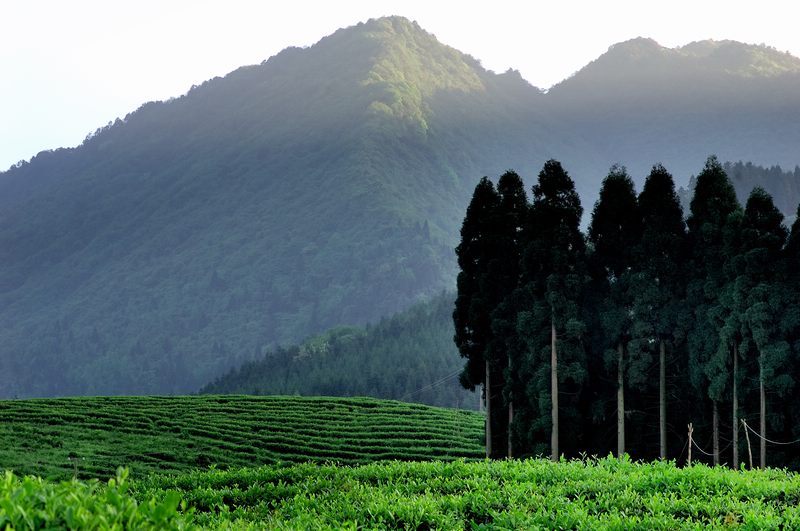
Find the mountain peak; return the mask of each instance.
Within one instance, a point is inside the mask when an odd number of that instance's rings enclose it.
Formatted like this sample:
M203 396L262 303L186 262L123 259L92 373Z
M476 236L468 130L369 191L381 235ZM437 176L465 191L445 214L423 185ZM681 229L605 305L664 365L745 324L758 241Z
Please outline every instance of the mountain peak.
M637 37L612 45L608 50L607 55L625 55L629 57L640 57L662 52L666 49L652 38Z
M676 53L693 58L706 64L712 64L728 74L744 77L771 77L779 75L794 73L800 73L800 59L786 52L781 52L774 48L762 44L758 45L748 44L731 40L710 40L696 41L675 49Z

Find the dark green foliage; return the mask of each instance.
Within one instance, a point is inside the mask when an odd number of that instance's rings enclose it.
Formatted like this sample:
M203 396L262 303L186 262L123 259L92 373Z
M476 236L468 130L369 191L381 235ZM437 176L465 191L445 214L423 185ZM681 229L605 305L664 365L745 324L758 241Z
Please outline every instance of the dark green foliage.
M710 157L703 170L698 176L690 208L690 214L687 223L689 229L690 267L688 274L687 303L693 314L694 325L688 335L690 377L697 390L707 390L707 398L719 402L725 389L723 382L729 381L728 355L721 360L715 358L718 353L720 330L723 324L719 318L719 297L725 283L724 266L727 259L725 243L726 226L731 222L731 216L741 208L729 179L716 157ZM719 384L710 386L712 379Z
M477 185L462 226L460 244L456 249L460 270L457 281L458 293L453 316L456 330L455 341L462 356L468 359L461 377L464 387L472 389L479 383L483 383L489 409L488 419L492 441L489 446L491 457L506 457L508 453L508 405L504 391L509 365L508 342L513 339L503 336L513 328L514 316L504 304L505 299L518 287L521 247L524 237L523 230L528 217L528 203L521 178L511 170L499 177L497 191L485 176Z
M496 194L486 178L478 185L485 190L485 214L480 238L471 238L480 257L464 264L499 264L497 257L519 257L519 269L484 266L481 287L492 286L480 301L503 299L490 316L491 335L483 356L506 361L504 399L514 406L511 434L515 456L546 453L548 429L554 458L561 453L558 437L562 417L569 428L564 454L609 452L615 391L617 395L618 452L630 451L638 457L684 458L685 440L678 426L692 421L697 434L693 446L715 451L714 461L732 445L720 448L720 433L739 426L740 412L753 419L754 382L762 382L766 392L755 396L763 408L767 396L784 398L794 393L800 318L796 306L799 221L787 243L782 215L764 190L756 188L742 211L724 169L713 155L697 178L687 232L673 178L661 164L654 166L638 199L632 181L623 168L614 166L603 184L588 232L588 253L578 226L581 215L579 200L569 177L557 161L547 161L533 190L533 203L527 207L523 195L515 192L520 212L528 210L528 220L505 234L519 234L521 255L502 248L503 237L492 237L491 208L497 208ZM783 441L796 440L796 414L784 403L776 404L762 427ZM789 451L770 451L771 464L796 464ZM552 393L557 384L559 404ZM508 359L492 354L494 348ZM733 379L734 360L739 370Z
M216 466L221 469L291 462L338 462L351 465L386 459L406 460L476 458L483 457L481 438L483 417L475 412L428 407L424 405L364 398L212 396L186 397L110 397L0 401L0 467L23 474L33 474L53 479L109 477L120 466L128 467L135 477L140 478L150 473L173 473Z
M476 386L485 383L485 369L488 345L491 340L491 313L505 294L493 290L490 262L498 259L499 251L496 247L495 228L499 198L490 180L484 176L477 185L465 216L461 231L461 243L455 248L460 270L457 279L457 295L453 317L455 329L454 341L461 355L467 360L460 379L465 388L474 390Z
M633 266L633 253L640 240L642 228L641 214L639 208L633 182L624 167L613 166L601 186L599 199L594 208L588 232L588 238L592 245L592 260L603 271L606 281L613 284Z
M660 351L663 345L665 356L665 388L667 436L667 456L675 455L683 443L682 435L670 430L669 426L681 425L687 416L685 405L689 380L685 344L686 332L690 325L684 303L686 275L686 228L679 198L671 174L660 164L653 167L638 198L639 211L642 219L642 235L634 251L635 271L631 281L632 292L632 335L630 343L631 362L635 363L641 392L630 397L653 406L660 400ZM638 430L632 430L639 438L630 442L641 449L652 449L652 456L656 457L656 433L641 429L641 423ZM655 423L660 419L655 407L636 407L637 411L646 411L643 421Z
M661 165L655 165L647 178L638 199L639 209L642 219L642 235L635 251L637 269L635 306L638 331L636 335L640 339L648 337L664 338L670 341L680 341L684 332L680 327L681 300L683 296L684 266L686 247L686 229L681 206L671 174Z
M774 205L771 197L762 188L755 188L749 196L741 221L737 253L733 258L735 275L734 286L734 312L738 311L738 317L742 338L741 354L743 358L741 366L747 381L754 379L764 387L766 393L777 398L784 398L795 383L795 377L792 373L793 365L790 358L790 346L784 326L783 316L787 307L798 303L787 296L789 292L783 276L782 250L787 237L787 229L782 225L783 216ZM771 423L764 419L764 429L771 432L784 427L784 419L770 411L769 404L763 403ZM748 385L742 391L752 391L750 403L773 402L753 391L759 386ZM747 418L756 419L755 411L752 407Z
M630 338L633 297L631 281L639 266L634 262L634 254L640 241L642 229L642 219L633 182L623 167L614 166L604 180L600 192L600 197L594 208L588 232L588 239L592 247L590 269L595 277L593 288L602 299L599 303L602 307L594 309L600 314L606 340L605 344L609 365L616 365L616 348L621 341L624 345Z
M558 337L558 381L564 384L565 403L563 422L568 425L578 420L576 406L579 402L582 383L586 376L586 363L583 339L585 326L581 312L581 299L586 278L584 238L579 229L582 208L572 180L558 161L552 160L546 162L533 189L533 197L527 242L522 256L521 287L526 307L517 317L517 332L526 347L523 357L519 363L519 380L523 384L521 396L513 396L515 407L514 429L515 445L520 455L543 452L550 446L547 438L551 433L551 326L555 326ZM565 446L568 453L581 446L579 439L570 437Z
M432 405L473 409L478 406L478 397L466 391L459 385L457 376L463 366L453 342L453 294L442 294L427 302L417 304L408 310L364 328L339 327L295 346L270 350L261 357L232 370L204 387L200 393L273 395L286 394L346 396L371 396L377 398L408 400Z
M602 330L601 352L596 353L598 358L605 358L605 372L595 364L594 368L601 369L610 381L614 381L618 396L616 407L619 423L624 422L625 408L623 402L624 389L632 384L642 388L647 378L643 371L649 363L647 352L640 349L635 349L636 358L632 362L627 352L632 333L633 280L638 268L634 260L635 254L642 233L642 219L633 182L624 167L614 166L603 181L598 201L595 205L588 232L588 240L591 244L590 269L594 278L592 283L594 311L598 315ZM625 452L625 434L624 423L618 426L618 455ZM609 413L606 418L613 417Z

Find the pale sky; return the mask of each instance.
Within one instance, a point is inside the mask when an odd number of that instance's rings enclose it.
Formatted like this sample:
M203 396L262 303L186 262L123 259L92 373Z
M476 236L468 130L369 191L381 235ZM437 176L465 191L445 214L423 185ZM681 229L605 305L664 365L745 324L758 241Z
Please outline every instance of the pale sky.
M800 57L800 19L791 0L761 0L757 2L686 0L604 0L492 1L386 0L290 1L286 2L235 0L0 0L0 172L20 160L27 160L42 150L79 145L88 133L138 108L144 102L178 96L211 77L224 75L240 66L259 63L288 46L308 46L339 28L384 15L401 15L416 21L443 42L477 58L486 68L501 72L514 67L531 83L543 89L554 85L606 51L614 43L639 36L650 37L670 48L703 39L732 39L755 44L766 44Z

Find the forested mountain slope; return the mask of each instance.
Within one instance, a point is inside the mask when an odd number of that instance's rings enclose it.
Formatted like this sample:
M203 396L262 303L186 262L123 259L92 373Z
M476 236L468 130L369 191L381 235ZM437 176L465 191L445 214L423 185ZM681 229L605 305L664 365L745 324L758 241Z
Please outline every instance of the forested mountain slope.
M474 409L478 407L479 395L464 390L457 378L464 365L453 342L454 330L452 316L454 296L450 293L444 293L394 316L363 328L347 327L335 329L288 348L279 348L265 354L263 358L246 363L204 387L201 393L220 394L249 394L359 396L396 399L442 406Z
M720 160L744 160L765 166L777 164L791 169L799 162L796 148L800 134L796 125L800 116L800 59L766 46L749 45L733 41L701 41L672 49L663 47L651 39L638 38L615 45L606 53L548 92L548 106L563 127L580 135L587 143L608 156L607 167L613 162L625 163L640 186L652 163L661 162L675 175L677 184L684 185L690 175L697 174L708 154L716 154Z
M454 249L468 196L481 175L497 176L512 167L530 181L547 158L559 158L570 173L585 204L593 204L601 178L613 161L628 164L635 178L643 176L650 165L661 160L683 185L711 151L726 159L794 167L800 142L797 59L766 48L730 43L700 43L671 51L649 42L623 43L545 94L512 71L496 75L407 20L397 17L374 20L335 32L310 48L290 48L264 62L203 83L177 99L149 103L91 136L78 148L46 152L0 175L0 396L190 392L243 361L261 357L274 346L291 344L335 326L373 322L454 285Z
M550 129L539 113L541 93L513 74L497 75L485 71L475 60L437 42L434 37L405 19L391 17L341 30L307 49L288 49L268 61L207 82L172 101L149 104L95 134L78 148L43 153L0 177L0 396L190 392L221 372L276 345L294 342L338 324L362 324L405 308L417 300L452 285L454 266L452 247L474 176L525 162L553 155L540 146Z

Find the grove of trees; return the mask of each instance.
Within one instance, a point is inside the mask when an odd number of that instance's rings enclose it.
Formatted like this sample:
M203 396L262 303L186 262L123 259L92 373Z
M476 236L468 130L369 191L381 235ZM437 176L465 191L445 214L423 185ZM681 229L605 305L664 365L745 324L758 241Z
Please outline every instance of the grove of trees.
M713 464L800 467L800 412L791 405L800 399L800 229L800 220L788 231L783 224L784 218L765 189L754 187L743 209L723 166L712 155L697 176L688 214L684 215L672 176L662 165L654 165L639 194L625 168L614 165L604 180L585 234L580 227L583 211L573 182L558 160L546 161L528 200L521 177L509 170L494 185L487 177L480 180L466 213L456 253L460 269L454 314L455 342L466 363L460 379L464 388L483 388L486 410L486 450L489 457L543 455L628 454L635 458L685 460L689 454Z

